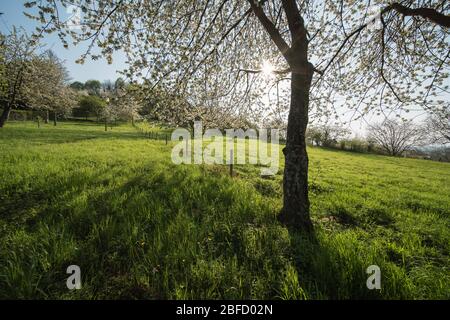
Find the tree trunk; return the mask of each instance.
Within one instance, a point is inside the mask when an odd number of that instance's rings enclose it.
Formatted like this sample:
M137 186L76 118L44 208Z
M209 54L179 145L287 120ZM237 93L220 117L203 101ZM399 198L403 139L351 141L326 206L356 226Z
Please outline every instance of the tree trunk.
M46 112L45 124L48 124L49 122L49 112L47 109Z
M8 103L4 108L2 115L0 117L0 128L2 128L6 122L8 120L11 109L11 107Z
M308 159L306 147L306 131L308 120L309 94L314 68L312 64L308 62L308 44L307 31L304 25L304 21L298 8L295 0L283 0L282 4L288 23L292 41L290 47L283 38L279 30L265 14L260 2L249 0L252 9L256 16L288 63L292 72L291 87L291 101L287 129L286 147L282 150L285 156L285 166L283 184L284 199L282 211L279 216L279 221L286 225L305 232L313 232L313 226L310 218L308 192Z
M105 123L104 121L105 127L105 132L107 132L107 119L105 116Z
M54 113L54 126L58 125L57 124L57 115L55 111Z
M282 150L285 156L285 164L283 186L284 195L283 208L279 218L280 222L288 226L294 227L303 231L309 232L313 230L309 209L310 207L308 195L308 157L306 147L306 130L308 122L309 91L311 83L313 71L312 65L308 64L306 66L303 64L296 73L292 72L291 89L291 97L290 110L288 119L286 147Z

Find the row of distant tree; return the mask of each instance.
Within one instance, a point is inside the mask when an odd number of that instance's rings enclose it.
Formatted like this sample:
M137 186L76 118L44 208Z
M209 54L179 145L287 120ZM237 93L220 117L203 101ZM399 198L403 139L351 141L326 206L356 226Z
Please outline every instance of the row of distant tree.
M443 108L440 113L433 113L424 122L420 124L409 121L399 121L388 119L382 122L373 124L368 127L368 133L366 137L354 138L350 138L351 131L343 126L326 124L309 126L307 132L307 142L312 145L351 151L356 152L378 153L396 156L404 155L409 156L429 158L446 161L450 161L450 108Z
M55 125L58 117L94 118L98 121L107 121L144 119L160 121L170 126L192 127L194 120L202 120L204 126L222 128L239 127L243 128L254 127L257 121L229 111L209 106L196 105L180 95L170 93L158 87L150 86L146 83L129 83L119 77L115 82L109 80L102 82L95 80L69 82L69 74L63 63L53 52L42 50L39 44L39 38L27 36L25 32L14 29L10 35L0 35L1 46L0 53L0 100L2 111L0 118L0 127L4 125L13 109L35 110L39 112L47 123L52 112ZM349 139L350 132L341 126L333 125L310 125L307 132L307 139L310 144L326 147L331 147L360 152L376 152L397 156L423 145L450 143L450 105L434 109L423 126L409 122L400 122L389 120L370 126L368 136L362 139ZM283 123L273 125L284 127Z
M153 118L170 121L178 124L182 122L178 118L183 118L181 103L171 96L158 89L148 90L143 84L131 84L119 77L115 82L109 81L88 80L84 83L78 81L70 82L69 74L64 64L52 51L46 50L40 45L38 36L28 36L24 30L14 28L9 35L0 34L0 127L4 126L13 111L24 111L33 112L33 116L37 121L53 119L55 126L58 118L79 117L86 118L95 117L97 121L129 120L133 121L140 118ZM163 110L162 106L167 104L170 99L171 105Z
M109 81L89 80L83 83L79 81L70 82L69 74L64 64L52 51L45 50L40 43L41 38L35 35L29 36L24 30L14 28L10 34L0 34L0 127L4 126L13 111L17 114L31 114L35 120L48 122L51 118L56 126L57 119L74 117L87 119L92 118L102 122L121 120L134 121L138 119L145 119L163 122L171 126L190 126L196 118L212 125L230 126L237 123L240 116L202 107L196 107L178 94L169 93L161 88L142 83L131 83L119 78L115 81Z
M235 127L249 128L257 126L246 117L211 106L196 105L178 95L156 87L150 86L145 83L126 83L121 77L114 82L109 80L102 82L95 80L89 80L84 83L77 81L71 83L70 87L81 95L79 105L73 111L73 115L77 117L94 117L101 120L106 110L109 117L113 119L149 120L163 123L172 127L179 127L192 128L194 121L201 120L205 126L223 129Z
M115 82L109 80L102 82L98 80L89 80L84 83L78 81L72 82L69 86L72 90L76 92L78 97L78 101L77 105L72 111L72 116L86 119L95 117L97 121L104 120L134 120L137 116L138 103L134 100L134 86L125 82L122 78L118 78Z
M0 83L0 103L2 110L0 117L0 127L3 127L13 109L29 109L38 110L44 113L47 119L50 112L57 114L65 113L76 105L76 97L74 92L66 85L68 80L68 73L63 63L52 51L42 50L37 37L29 37L23 32L19 31L14 28L11 34L7 35L0 35Z

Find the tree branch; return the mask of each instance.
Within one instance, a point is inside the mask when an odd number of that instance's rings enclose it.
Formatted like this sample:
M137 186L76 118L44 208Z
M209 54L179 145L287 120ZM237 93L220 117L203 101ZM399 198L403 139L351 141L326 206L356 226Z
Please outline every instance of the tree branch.
M243 72L255 74L259 73L264 72L262 69L241 69L238 71ZM288 73L292 72L292 71L289 67L288 69L276 70L271 71L271 73L282 75Z
M450 17L438 12L437 10L430 8L420 8L412 9L398 3L394 3L382 9L380 13L380 18L385 13L389 11L394 10L403 15L408 16L420 16L424 18L427 18L432 21L441 26L450 27ZM331 59L322 71L322 74L324 74L334 61L350 39L354 36L357 35L368 26L368 23L365 23L346 36L340 46Z
M282 37L279 31L275 26L271 20L266 16L260 3L255 0L247 0L250 4L253 11L265 29L269 34L272 40L281 52L288 62L288 52L290 48L286 41Z
M386 24L382 15L380 17L382 23L381 38L381 47L382 45L381 52L381 71L380 71L383 81L387 84L391 91L400 102L404 102L402 100L396 92L392 85L387 79L385 76L384 72L385 58L385 51L386 47L385 42L385 36Z
M388 6L392 9L405 16L420 16L429 20L443 27L450 28L450 16L443 14L432 8L427 8L423 7L419 8L409 8L399 3L395 3Z

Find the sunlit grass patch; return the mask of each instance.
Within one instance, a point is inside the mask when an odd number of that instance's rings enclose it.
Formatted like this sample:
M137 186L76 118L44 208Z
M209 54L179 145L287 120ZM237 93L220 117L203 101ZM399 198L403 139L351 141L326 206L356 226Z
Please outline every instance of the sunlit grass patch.
M281 226L276 219L282 203L282 169L273 177L261 177L258 165L235 165L235 175L230 177L227 165L173 165L170 156L173 143L150 139L130 125L120 125L105 133L101 125L60 122L58 126L44 125L39 128L33 123L10 123L0 131L0 199L0 298L87 298L190 299L201 298L252 299L403 298L449 298L449 261L450 165L445 163L367 155L310 148L310 190L312 215L316 228L316 239L308 239ZM80 265L82 272L82 290L70 291L66 288L66 267L72 264ZM367 290L365 269L372 264L380 266L382 274L382 291Z

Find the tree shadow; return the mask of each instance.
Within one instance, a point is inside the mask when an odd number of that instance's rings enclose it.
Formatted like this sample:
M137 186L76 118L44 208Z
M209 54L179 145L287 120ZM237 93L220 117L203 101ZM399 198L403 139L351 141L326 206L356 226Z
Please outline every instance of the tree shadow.
M44 185L32 184L27 189L8 192L6 205L1 208L0 215L10 231L23 230L32 238L46 230L50 232L40 239L36 239L36 247L23 257L33 259L48 255L60 256L58 247L51 247L59 236L64 236L60 241L69 243L75 241L78 250L66 253L62 258L48 257L53 262L50 271L38 268L35 277L42 276L37 290L56 296L67 291L63 284L55 286L64 275L64 268L73 263L80 266L86 279L93 279L89 284L97 294L110 298L164 298L176 283L183 283L188 275L193 278L198 292L207 293L215 286L226 288L230 281L237 281L232 272L217 276L223 271L215 261L227 260L230 264L237 256L241 258L249 254L242 237L245 232L249 231L258 233L265 217L260 215L258 207L253 208L246 203L247 198L228 185L229 177L205 176L201 170L194 170L187 166L178 166L149 161L119 184L107 180L104 176L107 172L101 171L83 176L76 170L62 181L60 176L49 176ZM202 281L191 268L201 259L217 265L217 274L208 280ZM245 267L254 274L261 272L260 265L251 260ZM82 189L90 191L82 202L76 202ZM237 298L244 293L232 291L223 295ZM245 287L245 295L251 296L251 279ZM252 250L253 259L264 259L258 251ZM154 279L149 283L138 280L139 276ZM26 268L26 263L18 261L16 268ZM18 248L10 247L10 253L17 252ZM165 276L172 279L170 283L166 283ZM272 254L268 248L265 256ZM199 270L209 273L208 268ZM221 284L212 284L213 279ZM36 296L43 294L35 291ZM77 187L79 181L84 182ZM231 264L229 268L236 268Z
M366 268L374 262L367 260L363 257L359 256L360 251L350 246L343 246L342 243L336 243L324 241L323 234L319 237L315 235L306 235L292 229L290 232L292 255L294 258L299 278L299 282L308 294L308 299L381 299L382 297L380 290L369 290L366 285L367 277Z

